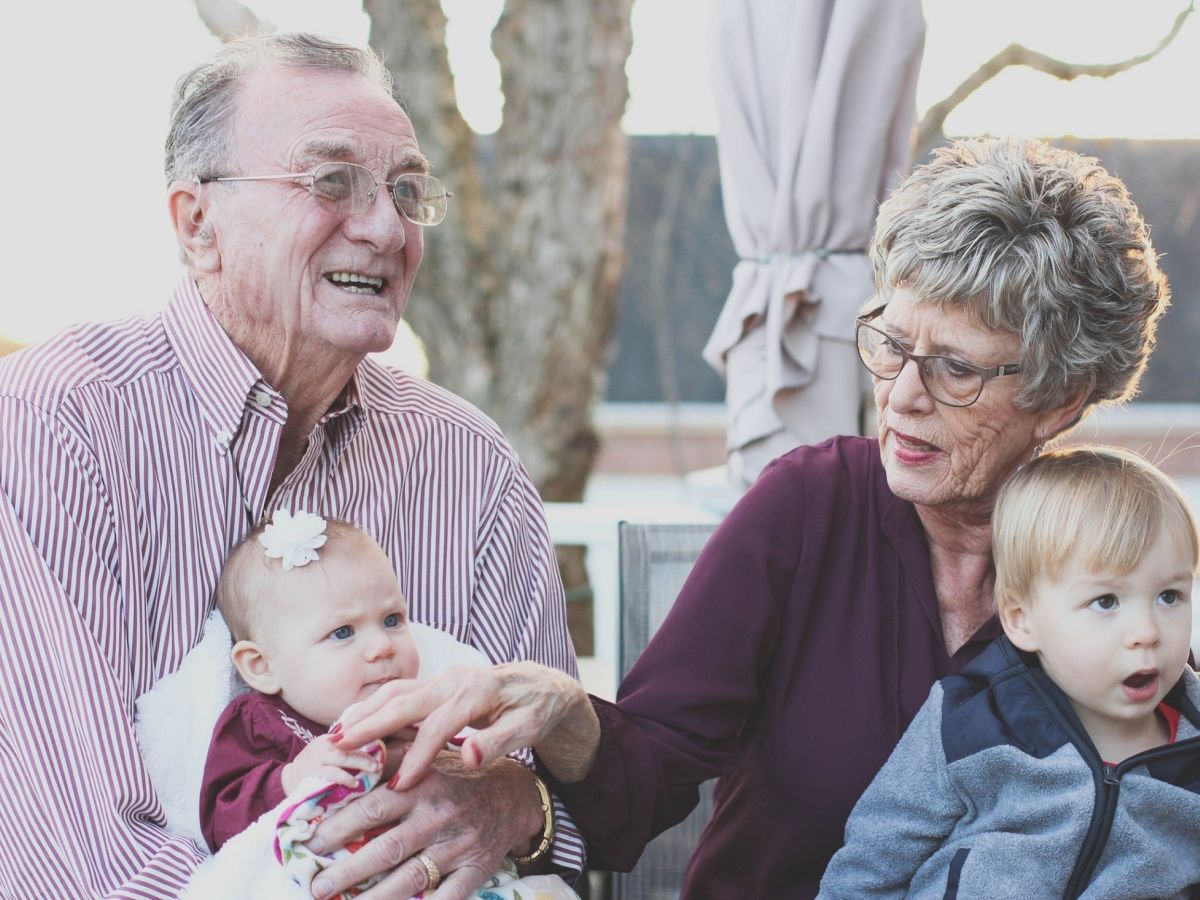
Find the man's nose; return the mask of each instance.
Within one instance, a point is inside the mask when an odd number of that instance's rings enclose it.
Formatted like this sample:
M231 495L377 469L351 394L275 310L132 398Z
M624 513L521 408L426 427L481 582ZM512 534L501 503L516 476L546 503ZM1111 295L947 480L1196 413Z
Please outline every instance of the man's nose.
M409 225L396 207L389 189L380 184L365 211L346 218L344 228L349 237L370 244L377 253L384 255L395 254L407 244Z

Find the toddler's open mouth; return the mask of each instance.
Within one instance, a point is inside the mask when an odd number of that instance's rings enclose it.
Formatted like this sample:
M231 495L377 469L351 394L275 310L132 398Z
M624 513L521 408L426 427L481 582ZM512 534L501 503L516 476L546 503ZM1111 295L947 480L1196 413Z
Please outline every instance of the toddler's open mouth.
M1122 682L1127 697L1134 702L1143 702L1153 698L1156 692L1158 683L1158 671L1154 669L1142 670L1131 675Z

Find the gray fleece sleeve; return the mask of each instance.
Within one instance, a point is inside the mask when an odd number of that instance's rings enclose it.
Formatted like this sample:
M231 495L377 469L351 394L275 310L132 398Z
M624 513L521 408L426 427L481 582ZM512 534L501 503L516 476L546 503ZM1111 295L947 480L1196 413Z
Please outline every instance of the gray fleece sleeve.
M905 897L909 883L922 864L941 846L967 809L948 778L947 763L941 737L942 688L937 683L888 760L856 804L847 823L844 846L833 858L820 885L820 898Z

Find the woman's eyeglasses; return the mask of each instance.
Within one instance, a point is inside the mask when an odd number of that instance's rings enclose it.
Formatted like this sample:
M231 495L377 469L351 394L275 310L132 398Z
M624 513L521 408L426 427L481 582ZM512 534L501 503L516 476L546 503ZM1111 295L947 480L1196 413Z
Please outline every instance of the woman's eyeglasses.
M1019 364L983 367L945 356L913 354L896 340L867 323L880 315L885 307L881 306L856 319L856 339L858 352L863 365L876 377L886 380L895 380L910 359L917 363L919 375L926 390L935 401L951 407L968 407L978 400L987 381L995 377L1011 375L1020 372Z
M306 181L306 187L322 207L338 215L351 216L362 213L370 207L380 186L388 187L396 209L407 220L420 226L434 226L443 221L451 195L439 178L423 173L404 173L391 182L377 179L369 169L353 163L332 162L319 165L311 172L253 176L208 177L199 179L201 184L215 182L266 181Z

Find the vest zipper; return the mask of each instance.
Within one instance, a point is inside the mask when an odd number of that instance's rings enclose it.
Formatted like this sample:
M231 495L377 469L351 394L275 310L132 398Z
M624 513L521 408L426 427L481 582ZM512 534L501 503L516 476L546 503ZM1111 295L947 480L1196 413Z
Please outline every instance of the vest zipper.
M1109 837L1121 779L1127 770L1155 759L1190 750L1200 743L1200 735L1154 748L1131 757L1114 766L1104 763L1085 730L1075 725L1078 720L1065 711L1038 678L1032 677L1032 671L1027 671L1023 680L1042 700L1046 708L1067 734L1082 759L1093 773L1096 789L1096 799L1091 819L1075 865L1064 892L1064 899L1073 900L1080 895L1089 882ZM1003 654L1010 663L1020 663L1020 658L1013 647ZM1067 703L1065 696L1060 693L1063 704Z
M1120 785L1119 767L1103 763L1096 782L1096 800L1092 817L1075 866L1063 896L1072 899L1079 896L1089 881L1106 843L1111 827Z
M1097 796L1093 814L1078 857L1077 862L1064 894L1065 898L1076 898L1083 892L1096 868L1107 842L1115 813L1121 779L1128 770L1157 758L1186 751L1200 742L1200 738L1190 738L1183 741L1157 747L1128 758L1115 766L1102 762L1097 783ZM1076 744L1077 748L1092 748L1089 742ZM1069 732L1075 733L1073 728L1068 728Z

